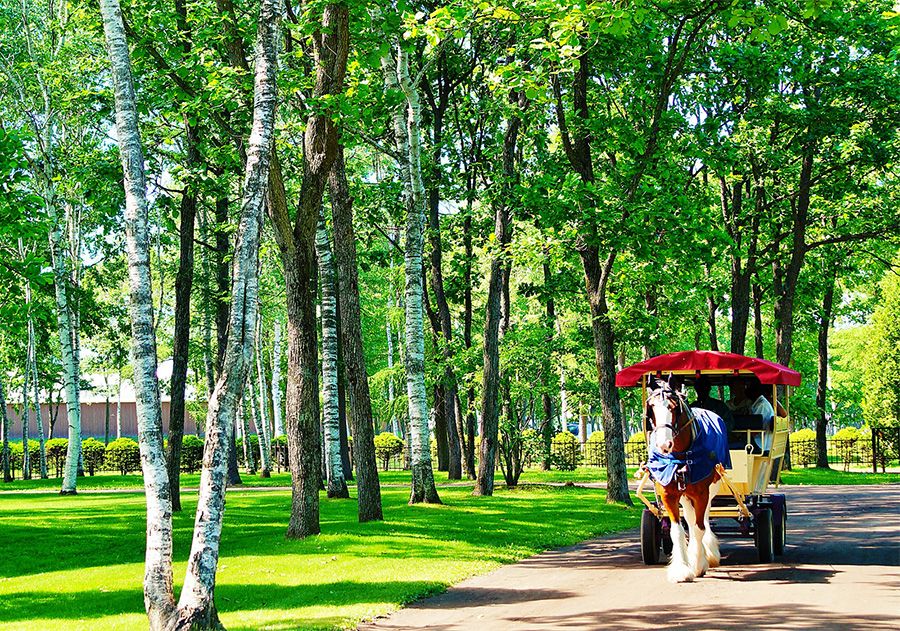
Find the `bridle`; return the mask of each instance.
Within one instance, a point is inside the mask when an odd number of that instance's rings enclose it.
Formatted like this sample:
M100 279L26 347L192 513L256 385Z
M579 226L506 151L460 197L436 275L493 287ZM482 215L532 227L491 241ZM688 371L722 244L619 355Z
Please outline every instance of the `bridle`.
M650 433L654 432L660 429L670 429L673 434L672 438L673 440L683 431L692 427L695 419L691 409L687 404L683 396L676 390L672 388L667 384L663 383L658 389L652 391L648 396L645 408L645 423L649 421L649 426L652 428ZM669 401L673 400L677 403L672 415L673 422L657 425L655 417L652 411L651 401L659 398L664 398ZM687 416L688 420L686 424L679 426L678 421L682 412Z

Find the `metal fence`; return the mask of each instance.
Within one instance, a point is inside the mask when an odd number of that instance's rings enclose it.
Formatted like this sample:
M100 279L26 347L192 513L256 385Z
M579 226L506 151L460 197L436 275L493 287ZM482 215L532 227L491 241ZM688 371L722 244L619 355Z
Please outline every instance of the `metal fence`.
M830 466L839 467L846 471L853 469L863 469L875 472L898 466L900 458L900 427L873 427L870 435L848 440L828 438L826 442L827 457ZM790 446L791 462L793 467L809 467L817 465L817 447L815 439L802 441L791 441Z

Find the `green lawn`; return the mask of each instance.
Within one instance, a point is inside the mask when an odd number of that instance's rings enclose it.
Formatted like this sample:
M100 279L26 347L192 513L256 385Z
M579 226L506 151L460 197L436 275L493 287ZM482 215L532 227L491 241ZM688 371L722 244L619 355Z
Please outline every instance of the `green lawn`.
M493 498L473 498L468 487L445 487L439 490L445 506L407 506L407 488L383 488L386 522L359 525L353 500L322 500L322 535L301 541L289 541L283 537L291 500L287 491L235 491L229 492L216 601L228 629L348 628L364 618L387 613L419 597L440 591L464 578L528 556L545 549L567 545L606 532L636 526L640 510L605 505L603 490L565 487L526 487L510 491L501 489ZM0 557L0 629L145 629L141 588L144 548L144 503L140 495L103 493L70 497L18 493L0 495L0 533L3 553ZM176 515L175 581L181 583L189 547L196 494L185 496L185 512Z
M860 485L894 483L900 483L900 473L845 472L837 469L797 468L781 472L781 482L786 485Z

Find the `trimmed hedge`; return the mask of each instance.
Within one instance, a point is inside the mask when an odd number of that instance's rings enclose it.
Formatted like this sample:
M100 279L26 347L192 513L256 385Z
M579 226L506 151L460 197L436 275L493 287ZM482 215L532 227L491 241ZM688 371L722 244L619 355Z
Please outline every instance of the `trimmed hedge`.
M124 437L113 441L106 446L105 453L105 458L106 466L112 470L116 470L122 475L126 475L132 472L140 469L140 452L138 444L134 439Z
M388 432L383 432L374 437L374 443L376 455L382 465L383 470L388 470L391 458L402 453L404 449L404 442L392 433Z
M82 441L82 458L85 471L91 476L95 475L95 472L102 469L104 464L106 453L106 446L101 442L94 438L87 438Z

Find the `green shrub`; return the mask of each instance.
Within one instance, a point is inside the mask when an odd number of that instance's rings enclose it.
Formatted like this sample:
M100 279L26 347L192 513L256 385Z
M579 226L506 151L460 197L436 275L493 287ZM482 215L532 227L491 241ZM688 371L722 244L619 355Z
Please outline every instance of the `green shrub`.
M55 476L60 478L64 465L69 441L65 438L55 438L45 441L45 452L49 469L52 463L55 470Z
M603 431L599 430L593 432L589 437L586 443L585 450L585 457L589 465L601 467L606 466L606 451L605 436Z
M845 427L841 429L832 436L832 440L842 441L845 440L852 440L854 441L860 439L860 430L856 428L851 426L852 427Z
M204 442L198 436L189 434L183 437L181 455L181 469L189 473L193 473L199 470L202 465Z
M625 446L627 459L632 462L637 461L645 461L647 457L647 452L646 435L641 431L633 434L629 437Z
M82 455L83 465L86 471L92 476L103 467L106 453L106 446L99 441L91 437L82 441Z
M383 432L374 437L374 443L376 456L382 464L382 469L386 471L389 466L390 460L393 456L401 454L404 449L404 442L392 433L388 432Z
M816 434L814 430L807 428L803 428L790 434L790 447L792 464L798 466L808 466L816 462L816 443L815 445Z
M126 475L132 472L140 469L140 453L138 443L132 439L123 437L111 442L106 446L105 453L106 466L110 469L117 471L122 475Z
M525 463L530 465L542 462L545 453L544 448L543 438L539 432L531 428L527 428L521 431L522 451L522 455Z
M553 440L551 452L551 465L560 470L567 471L572 471L576 469L582 458L579 444L575 435L568 431L564 431L557 434Z

